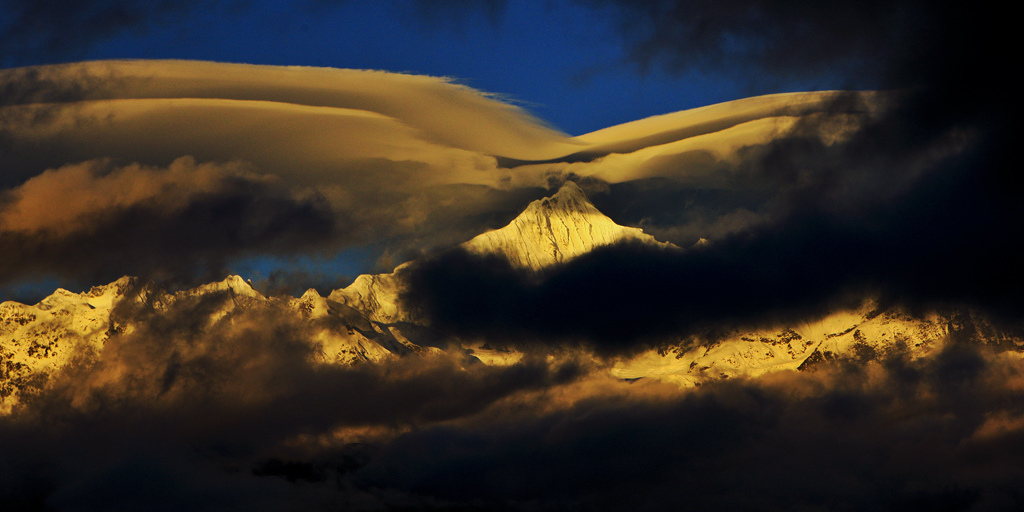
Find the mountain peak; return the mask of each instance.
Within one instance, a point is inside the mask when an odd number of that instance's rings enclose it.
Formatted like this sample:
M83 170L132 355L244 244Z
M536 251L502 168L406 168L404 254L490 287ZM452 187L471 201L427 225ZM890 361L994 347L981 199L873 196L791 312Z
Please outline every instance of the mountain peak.
M590 201L583 189L573 182L567 181L554 195L531 202L519 217L538 213L549 216L570 212L588 213L589 214L596 213L603 216Z
M654 238L638 229L619 225L599 211L590 201L583 190L575 182L567 182L552 196L531 202L527 208L507 226L480 235L463 244L465 249L482 254L500 254L506 257L513 266L535 270L568 261L597 247L631 239L657 244Z
M574 182L566 182L554 195L531 202L524 211L505 227L482 234L462 244L462 248L477 254L501 254L515 267L537 270L571 260L597 247L625 240L638 240L646 243L659 244L653 237L636 228L620 226L602 213L591 203L582 189ZM409 320L400 307L399 295L405 286L401 276L402 269L411 263L398 266L393 273L376 275L360 275L349 287L331 292L329 298L363 312L372 320L387 323Z
M556 202L561 201L570 204L576 204L585 205L594 208L585 192L577 183L570 181L566 181L555 194L548 198L540 199L541 203L546 200Z
M185 292L191 295L198 295L220 291L228 291L234 296L241 296L262 299L265 297L254 289L249 281L237 275L231 275L221 281L202 285Z

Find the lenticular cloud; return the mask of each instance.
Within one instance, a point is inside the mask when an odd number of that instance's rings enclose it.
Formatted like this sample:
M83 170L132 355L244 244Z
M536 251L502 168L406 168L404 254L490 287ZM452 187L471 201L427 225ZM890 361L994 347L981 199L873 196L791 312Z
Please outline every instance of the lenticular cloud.
M231 258L261 255L329 254L348 248L380 243L398 255L454 244L501 225L554 183L576 175L594 186L665 179L685 189L732 189L744 179L734 172L750 147L761 147L791 130L797 121L835 110L836 93L787 94L752 99L642 120L577 137L561 134L517 107L445 78L370 71L172 61L109 61L9 69L1 72L0 143L5 155L1 185L7 188L0 209L0 245L25 247L22 257L8 257L4 282L26 275L66 275L88 282L105 282L122 275L184 274L187 280L215 278ZM197 256L192 266L181 264L181 253L130 227L135 215ZM61 254L97 254L85 265L69 264ZM58 210L47 207L55 196L66 196L71 187L78 191ZM860 95L854 112L879 103L873 95ZM865 116L843 117L842 126L852 130ZM755 209L755 205L718 215L733 218ZM117 251L106 251L112 236L119 241ZM261 207L269 213L249 215Z

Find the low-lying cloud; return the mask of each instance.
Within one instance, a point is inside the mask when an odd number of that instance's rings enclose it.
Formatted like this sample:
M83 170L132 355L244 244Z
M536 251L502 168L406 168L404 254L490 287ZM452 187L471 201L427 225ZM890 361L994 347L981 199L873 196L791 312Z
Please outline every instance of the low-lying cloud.
M154 289L139 291L148 301L120 303L111 320L125 333L112 335L100 353L84 350L69 365L48 376L48 385L34 393L24 393L14 414L0 418L0 438L8 448L0 464L0 499L15 510L37 507L107 509L166 507L276 509L297 498L292 507L307 508L324 499L335 505L351 498L348 493L316 488L310 495L275 480L267 460L307 457L314 460L346 452L349 444L472 416L516 394L541 391L576 381L586 371L578 362L550 363L534 359L512 367L462 366L446 355L409 356L375 365L341 366L321 362L312 324L274 302L234 311L225 319L216 314L234 301L228 292L181 298L168 305ZM141 491L124 482L150 483Z
M950 304L968 304L1014 320L1024 311L1024 303L1015 291L1024 285L1024 276L1016 260L1023 234L1017 224L1005 221L1024 217L1021 203L1010 193L1008 160L1000 160L1006 148L1000 134L984 131L960 131L943 125L925 130L909 112L872 122L844 142L830 144L795 131L788 137L757 148L728 171L742 178L736 188L697 192L669 184L613 185L605 202L614 210L652 211L679 200L694 211L672 219L670 207L660 212L667 217L663 233L695 221L738 216L739 228L725 226L709 245L682 250L632 244L604 247L538 276L515 269L499 259L452 250L413 266L406 301L437 323L462 335L556 342L585 340L612 351L648 346L656 339L754 325L801 321L872 296L889 305L899 305L918 311ZM697 241L691 236L675 242L688 246ZM805 128L816 134L817 122L813 122ZM900 109L921 107L913 102Z
M146 168L137 164L109 170L109 162L95 161L48 170L8 192L3 211L0 227L3 231L60 237L79 230L88 229L88 224L102 218L106 212L133 208L144 204L168 214L184 208L194 196L221 193L234 181L261 181L261 177L245 170L241 164L215 165L210 163L197 165L193 158L181 158L165 169Z
M822 365L812 372L782 372L751 381L719 381L690 390L643 379L632 383L612 378L591 363L528 357L510 368L473 365L450 356L411 355L371 365L343 367L319 363L309 324L273 306L235 311L217 322L211 314L233 300L225 293L177 301L169 307L125 304L115 315L117 323L132 322L135 330L112 337L101 354L83 353L77 363L50 377L52 385L0 420L0 439L7 448L0 464L0 499L13 508L253 510L343 508L356 511L409 507L427 510L541 510L688 507L699 509L790 510L794 508L931 510L937 505L1011 510L1024 500L1019 489L1024 433L1024 365L1017 354L996 354L954 343L934 358L911 361L898 354L878 363Z
M985 9L920 2L862 2L838 7L786 2L619 3L628 55L642 67L663 64L670 71L748 64L780 81L809 79L822 69L901 90L884 110L866 112L843 138L829 137L853 109L842 94L815 117L785 121L785 129L737 146L726 158L697 144L679 158L570 157L586 148L514 108L444 79L380 73L169 62L97 63L0 72L0 146L4 151L0 213L0 281L59 272L99 284L122 274L217 279L227 258L263 253L292 254L405 237L408 253L498 226L542 190L543 178L589 180L599 205L615 219L691 243L706 229L712 244L686 250L630 245L606 247L538 275L521 273L499 260L448 251L413 267L406 301L451 334L545 348L582 344L602 356L627 354L671 337L808 317L874 293L885 303L924 308L951 303L975 306L1016 320L1023 313L1020 220L1024 215L1013 178L1009 89L987 57L1004 48L1008 30ZM779 372L754 381L719 381L689 391L644 379L632 383L610 378L596 364L528 356L513 367L474 366L459 356L416 356L345 368L321 364L307 323L266 308L211 324L209 316L231 298L217 295L174 305L160 314L154 304L117 311L136 331L111 337L101 354L84 353L11 416L0 418L0 501L12 509L457 509L562 510L682 509L783 510L802 509L1015 510L1024 504L1024 367L1017 353L994 354L954 342L934 357L912 361L898 354L880 362L826 365L811 373ZM102 39L133 24L69 5L69 20L94 20L97 31L41 32L34 52L55 52ZM39 9L21 1L18 20L42 19ZM25 31L2 27L0 50Z
M757 382L717 383L695 391L646 396L637 388L631 395L593 397L552 412L514 422L484 423L462 429L438 427L405 434L388 447L360 473L376 484L397 482L400 489L460 502L509 503L546 509L577 507L600 510L682 508L747 510L838 509L845 508L927 510L941 503L959 509L980 508L1009 509L1023 499L1014 483L1021 473L1015 455L1021 448L1019 431L1009 426L1022 413L1010 398L1019 394L1019 359L993 364L976 353L955 349L930 362L894 361L885 366L840 370L811 375L783 374ZM1002 448L1006 456L994 456Z

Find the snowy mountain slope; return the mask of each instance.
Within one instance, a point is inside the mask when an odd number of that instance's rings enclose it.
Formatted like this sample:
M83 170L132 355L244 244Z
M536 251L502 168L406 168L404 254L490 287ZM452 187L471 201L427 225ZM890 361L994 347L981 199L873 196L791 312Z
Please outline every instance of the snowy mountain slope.
M599 246L627 240L635 240L647 243L660 243L640 229L620 226L597 209L578 185L572 182L567 182L552 196L531 202L522 213L504 227L481 234L462 244L462 248L477 254L494 254L504 256L514 267L536 270L566 262ZM403 289L402 274L408 267L408 263L398 266L393 273L374 275L360 275L349 287L331 292L331 299L359 310L372 320L387 323L416 320L400 309L399 296Z
M661 351L649 351L630 360L618 362L612 370L613 375L629 379L652 377L692 386L711 379L738 377L757 377L773 371L806 369L817 363L842 360L873 359L901 352L913 358L925 357L944 346L951 332L948 320L935 313L922 317L912 317L896 309L883 312L877 310L874 302L869 300L858 309L835 311L820 319L797 325L737 332L723 339L703 342L692 340Z
M934 312L914 317L898 309L880 310L874 301L868 299L857 309L835 311L822 318L799 325L784 325L753 331L741 331L720 340L690 340L662 350L651 350L630 360L617 362L611 371L617 377L631 379L650 377L692 386L707 380L732 377L756 377L772 371L804 369L828 361L861 360L902 353L914 358L924 357L941 348L958 330L956 318ZM623 240L637 240L647 243L662 243L638 229L618 225L595 208L576 184L569 182L551 197L533 202L507 226L479 235L461 246L477 254L500 254L516 267L537 270L568 261L597 247ZM402 312L398 297L402 289L402 272L409 266L408 262L391 274L361 276L347 289L333 291L331 298L350 305L378 322L416 321ZM518 352L492 348L484 341L465 347L479 360L487 364L514 364L523 356ZM965 320L970 324L984 325L984 318L973 317ZM1000 340L1016 347L1022 345L1022 340ZM999 342L975 335L973 342Z
M363 274L358 276L351 285L343 289L335 290L330 293L329 298L363 313L368 318L378 322L393 323L408 320L405 312L400 309L399 297L404 287L400 276L409 263L405 263L396 268L394 272L374 275Z
M46 385L51 376L76 362L87 364L100 356L107 341L116 336L128 336L135 332L137 319L186 312L199 329L211 330L222 322L230 323L241 313L256 311L284 312L305 322L321 362L328 364L351 364L376 361L395 355L402 355L426 350L412 343L397 329L371 321L354 309L324 297L311 289L299 298L283 299L265 297L239 276L231 276L221 281L174 293L162 292L126 276L107 285L99 286L80 294L60 289L33 306L10 301L0 304L0 413L9 412L23 397L35 394Z
M127 277L79 294L60 289L34 306L10 302L0 303L0 412L9 412L21 399L44 389L50 376L79 361L86 364L102 354L106 342L116 336L131 336L141 318L169 315L184 308L198 329L214 329L248 313L286 314L302 324L321 364L351 364L380 361L389 357L438 351L444 345L450 353L492 365L516 364L525 354L505 348L492 348L485 340L469 342L444 337L403 309L399 298L404 286L404 275L412 263L405 263L389 274L359 276L351 285L324 297L312 289L297 298L265 297L239 276L175 293L164 292ZM749 332L738 331L717 340L666 340L662 347L613 364L610 374L623 379L653 378L692 386L711 379L736 377L750 378L781 370L804 370L834 361L862 362L898 353L914 358L926 357L956 337L1021 351L1024 341L1006 336L991 328L983 316L967 310L913 316L897 309L882 310L869 299L860 308L838 311L800 325L782 325ZM595 208L576 184L569 182L550 197L533 202L507 226L477 236L460 246L475 253L501 255L518 268L537 270L566 262L598 247L627 239L654 244L662 243L638 229L618 225Z
M566 182L556 194L533 202L507 226L484 233L462 244L463 248L478 254L501 254L515 267L537 270L568 261L597 247L627 240L634 240L650 243L658 243L653 237L644 233L642 229L620 226L595 208L580 187L572 182Z
M950 318L933 312L923 317L914 317L896 309L882 311L869 299L857 309L836 311L818 320L797 325L738 332L719 340L689 340L666 349L649 351L629 360L617 362L611 371L617 377L629 379L651 377L691 386L707 380L732 377L755 377L774 371L805 368L821 362L882 356L901 351L913 357L923 357L942 347L953 331ZM597 247L623 240L637 240L647 243L661 243L638 229L617 225L593 206L576 184L568 182L553 196L533 202L507 226L479 235L461 246L477 254L500 254L516 267L537 270L568 261ZM390 274L360 276L350 287L332 292L331 298L354 308L377 322L417 321L403 312L398 298L403 288L402 273L409 267L407 262ZM514 364L523 354L503 349L495 349L482 340L464 347L485 364Z
M136 287L133 278L123 277L112 283L94 288L80 295L60 288L35 305L26 305L11 301L0 303L0 412L8 412L21 393L33 393L44 385L48 375L70 364L74 358L98 353L114 331L110 312Z

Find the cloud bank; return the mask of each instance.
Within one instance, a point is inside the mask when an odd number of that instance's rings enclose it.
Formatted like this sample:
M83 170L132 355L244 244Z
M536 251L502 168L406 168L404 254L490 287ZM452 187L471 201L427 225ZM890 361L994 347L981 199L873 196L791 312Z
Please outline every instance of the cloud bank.
M540 277L522 275L496 262L458 254L445 254L424 265L409 299L441 323L467 335L590 341L600 347L626 350L645 338L746 324L811 318L837 303L868 295L915 310L969 303L1017 323L1024 309L1018 293L1024 277L1014 257L1022 249L1018 219L1024 217L1014 179L1013 118L1007 106L1017 102L1001 80L985 80L998 68L989 57L1007 42L1005 26L982 11L940 2L864 2L836 8L791 2L591 2L622 14L621 32L630 58L642 68L658 66L669 71L714 70L739 64L767 79L792 80L825 71L849 79L849 83L899 88L884 95L835 94L819 110L780 122L777 115L719 128L709 136L727 148L732 130L771 119L778 135L739 142L732 152L717 153L714 145L686 148L706 135L692 132L684 139L590 162L560 162L562 175L589 185L598 207L621 223L643 226L649 233L687 248L702 237L714 241L708 248L677 253L628 246L604 249ZM480 298L465 316L456 305L458 293ZM662 158L672 144L681 150L672 158ZM443 282L456 283L457 292L437 286ZM618 127L604 131L619 136Z
M239 310L211 323L211 313L233 299L225 292L177 302L160 313L147 303L123 306L117 319L135 324L133 332L112 337L101 354L81 353L80 362L53 376L53 386L27 400L15 415L0 418L0 439L7 448L0 462L0 499L15 509L124 510L142 508L213 510L315 509L540 510L690 507L698 509L766 510L872 508L928 511L938 506L1003 510L1020 506L1024 365L1018 354L995 354L956 344L934 358L911 361L896 353L884 362L829 366L807 373L785 372L751 381L720 381L689 390L653 381L625 382L572 358L529 358L511 367L468 366L449 355L410 356L373 365L341 367L318 362L308 323L277 309Z
M473 365L461 357L412 357L345 369L320 364L306 325L270 309L241 313L219 324L206 321L228 295L181 303L160 315L147 308L119 312L139 326L134 333L110 338L102 354L85 353L15 415L0 419L0 501L17 509L438 509L778 509L1014 510L1021 506L1024 367L1015 353L994 354L954 343L936 357L912 361L897 353L878 363L827 365L814 373L779 373L754 381L724 381L684 390L650 381L624 382L557 349L579 344L611 357L650 347L661 338L806 317L870 294L914 309L968 303L1016 320L1021 315L1021 208L1009 158L1013 97L985 59L1009 32L978 9L919 2L865 2L833 8L807 4L593 2L623 12L623 37L634 63L677 70L740 62L775 79L806 79L819 70L860 72L869 85L900 88L892 93L776 96L650 119L570 139L495 98L444 79L375 72L171 62L108 62L6 70L0 73L0 146L4 151L0 213L1 280L60 271L100 283L124 272L205 279L236 256L314 252L386 241L409 253L463 239L505 222L546 186L577 179L610 216L688 248L701 236L713 243L684 251L624 245L605 248L539 275L518 273L499 261L443 252L415 268L409 297L438 326L465 337L540 345L553 355L502 368Z
M2 236L8 246L25 246L8 258L4 282L40 275L62 276L88 283L110 281L127 272L147 278L172 275L189 284L218 277L233 258L267 254L284 256L314 253L325 258L343 249L373 245L403 259L432 248L456 244L507 221L554 182L578 175L598 186L664 177L687 188L735 189L732 167L743 161L746 148L763 146L788 131L797 120L840 109L852 126L879 107L871 95L858 95L848 108L836 109L835 92L771 96L639 121L574 138L554 131L521 109L447 79L369 71L165 61L108 61L8 69L0 73L0 144L5 150ZM62 210L46 209L51 198L70 194L77 195ZM62 255L93 254L76 265ZM268 211L248 220L257 204Z

